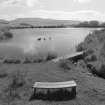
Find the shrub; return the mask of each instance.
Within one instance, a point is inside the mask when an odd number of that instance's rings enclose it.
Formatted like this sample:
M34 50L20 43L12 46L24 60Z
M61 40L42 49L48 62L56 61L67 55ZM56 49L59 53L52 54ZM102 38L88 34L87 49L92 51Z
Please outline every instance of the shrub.
M34 57L33 61L34 63L45 62L51 60L55 58L57 58L57 54L53 52L49 52L45 54L45 55L41 53L40 53L36 56Z
M9 77L9 81L5 88L3 90L4 94L3 92L5 102L9 104L7 105L12 105L12 102L13 104L16 100L20 99L19 100L25 97L22 95L26 92L27 94L27 90L25 90L27 86L26 83L26 72L16 71L17 72L13 72Z
M95 53L94 52L94 50L92 49L88 49L86 53L87 53L87 55Z
M83 51L84 50L83 43L81 43L76 47L76 51L79 52Z
M6 72L2 70L1 72L0 70L0 78L4 78L8 76L8 74Z
M16 72L14 75L13 73L11 86L14 87L18 88L19 87L23 86L25 83L25 75L21 72L20 71Z
M13 36L13 34L8 30L10 29L4 29L0 30L0 38L1 42L3 40L11 39Z
M105 64L101 64L101 65L98 71L98 75L104 78L105 78Z
M96 66L93 64L89 63L85 66L87 66L87 68L89 71L91 73L95 76L99 76L99 73ZM98 66L99 66L99 65L98 64Z
M46 57L46 61L51 60L57 58L57 54L49 52Z
M91 61L96 61L97 60L97 56L96 55L92 55L91 57Z
M105 57L105 42L104 42L102 47L100 51L100 57L101 55L104 59Z
M31 58L25 58L24 62L22 62L27 64L28 63L32 63L32 62Z
M98 65L91 64L87 64L87 67L89 70L93 75L97 75L98 77L105 78L105 64L96 64Z
M23 87L25 84L25 75L19 71L15 72L17 73L12 73L12 75L10 75L11 81L11 83L9 80L8 86L7 84L6 88L4 88L3 92L4 90L4 96L5 102L9 103L7 104L10 105L11 105L12 101L13 103L15 99L20 99L21 98L20 93L20 92L19 88Z
M8 38L12 38L13 36L14 35L10 32L4 32L5 37Z
M94 26L92 27L99 26L99 22L95 20L93 20L89 22L89 26Z
M88 69L92 69L93 65L92 64L88 64L86 65Z
M85 57L85 61L88 62L93 62L97 60L97 59L96 55L92 55Z
M20 64L21 62L21 60L17 59L7 58L9 59L5 59L3 62L3 63L12 64Z
M39 63L44 61L40 58L35 58L33 61L33 63Z
M79 60L79 62L77 64L83 68L87 67L86 66L85 62L83 60Z
M63 59L59 61L59 66L62 68L67 69L71 69L72 65L72 62L68 60L64 59Z

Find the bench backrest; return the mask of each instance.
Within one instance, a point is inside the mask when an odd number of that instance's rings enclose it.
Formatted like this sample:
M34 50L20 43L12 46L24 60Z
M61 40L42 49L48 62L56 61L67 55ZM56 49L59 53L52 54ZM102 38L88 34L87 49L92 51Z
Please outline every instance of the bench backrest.
M35 85L34 83L33 88L46 88L44 89L49 88L65 88L72 87L76 87L76 85L77 85L75 81L68 81L64 82L35 82Z

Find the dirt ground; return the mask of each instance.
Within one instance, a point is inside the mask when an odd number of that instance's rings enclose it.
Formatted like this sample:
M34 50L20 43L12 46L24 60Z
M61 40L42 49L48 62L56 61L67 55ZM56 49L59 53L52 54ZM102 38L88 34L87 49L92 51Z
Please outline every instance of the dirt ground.
M57 63L56 64L52 62L48 62L49 63L26 64L0 64L0 73L5 73L9 74L5 77L4 78L0 78L0 105L105 105L105 80L95 76L88 72L87 68L84 67L84 68L79 65L79 64L71 69L69 70L64 70L64 69L59 67ZM29 101L30 98L33 93L32 85L33 85L35 81L45 81L49 82L62 81L67 81L70 80L75 80L77 84L77 94L76 99L69 100L65 101L53 101L35 100ZM9 102L7 100L5 96L5 91L4 91L10 83L11 81L11 74L19 70L25 73L25 75L24 77L26 81L26 85L20 88L19 87L18 93L21 97L22 98L15 99Z

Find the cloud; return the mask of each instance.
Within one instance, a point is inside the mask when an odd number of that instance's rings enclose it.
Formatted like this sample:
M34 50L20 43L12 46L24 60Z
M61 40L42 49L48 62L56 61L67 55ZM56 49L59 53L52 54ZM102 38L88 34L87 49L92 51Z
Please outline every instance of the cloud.
M19 13L17 13L9 15L0 15L0 18L3 18L9 20L17 18L47 18L51 19L66 20L84 20L82 21L90 20L94 20L105 21L105 14L101 13L97 11L89 10L84 10L71 12L57 11L40 10L34 10L32 11L31 9L30 11Z
M5 1L1 1L0 6L4 7L11 6L15 5L20 4L21 0L3 0Z
M3 2L2 0L0 6L4 7L9 6L19 6L30 7L34 7L35 5L40 3L39 0L4 0Z
M88 3L92 1L90 0L74 0L74 2L83 3Z
M34 7L36 3L37 5L39 2L39 0L27 0L27 3L26 3L28 7Z
M31 11L33 12L29 13L29 16L34 17L49 18L53 19L68 20L96 20L105 21L105 14L103 14L99 12L91 10L86 10L82 11L84 10L79 11L71 12L58 11L54 11L40 10L34 10L36 11ZM26 17L28 16L26 15L25 15Z

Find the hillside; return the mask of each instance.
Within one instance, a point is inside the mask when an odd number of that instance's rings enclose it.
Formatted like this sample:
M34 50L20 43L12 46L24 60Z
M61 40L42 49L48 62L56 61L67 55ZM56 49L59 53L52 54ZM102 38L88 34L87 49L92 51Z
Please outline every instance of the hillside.
M12 21L11 20L9 24L16 24L25 23L30 24L36 26L45 26L58 25L66 25L77 24L78 22L79 21L65 20L56 20L48 19L34 18L19 18L17 19Z
M87 65L87 66L92 73L97 75L103 78L105 78L105 29L100 30L98 31L99 30L92 32L94 33L90 33L85 39L84 42L80 43L77 47L77 51L84 51L84 50L86 51L86 55L85 56L84 61Z
M30 27L35 26L33 27L44 26L66 26L74 24L73 25L80 23L79 22L79 21L65 20L56 20L48 19L34 18L17 18L17 19L9 21L4 20L0 20L0 27Z

